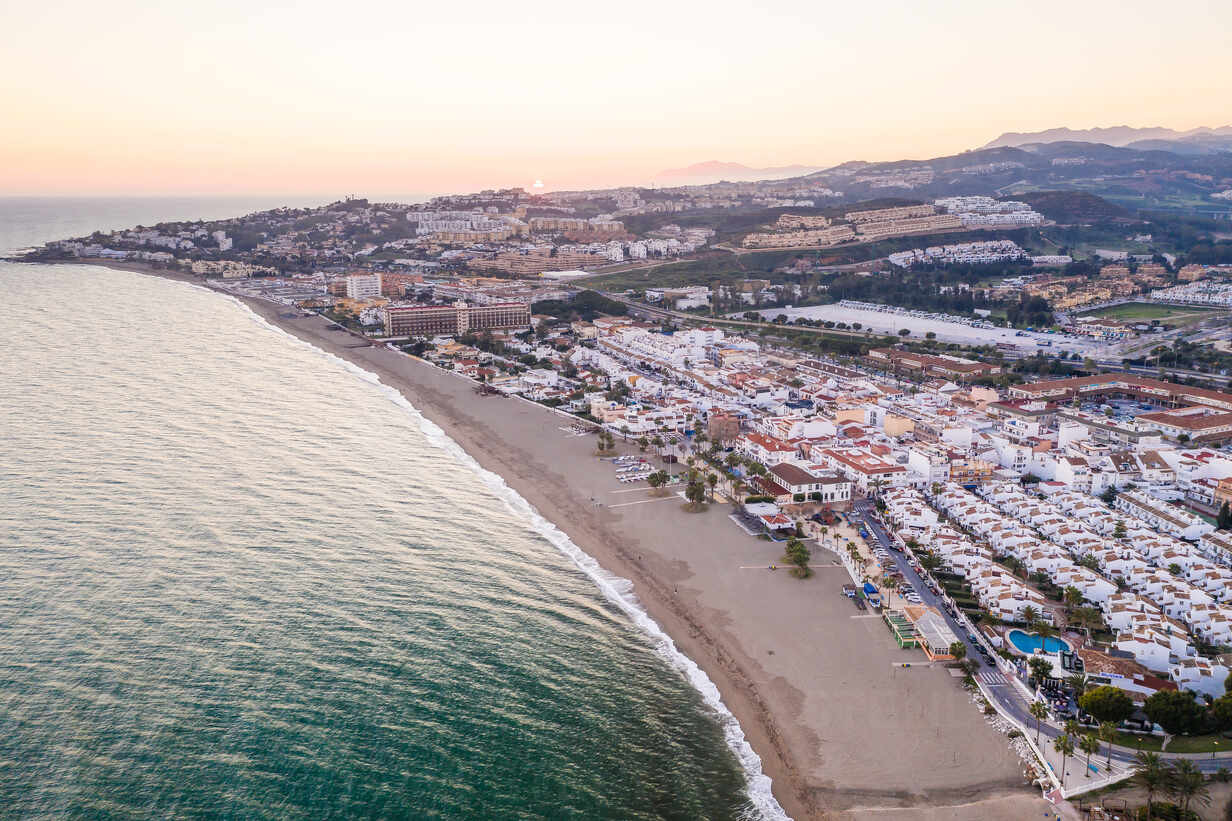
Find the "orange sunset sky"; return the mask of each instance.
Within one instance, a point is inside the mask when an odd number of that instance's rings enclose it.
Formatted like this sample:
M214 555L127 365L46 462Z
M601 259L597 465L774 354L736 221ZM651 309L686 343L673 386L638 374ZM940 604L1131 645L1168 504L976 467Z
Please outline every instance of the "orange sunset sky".
M44 1L7 4L0 16L0 112L0 194L311 193L437 193L544 181L549 189L649 183L663 169L714 159L760 166L929 157L979 146L1005 131L1114 125L1188 127L1232 124L1232 2L880 2L678 3L650 2L592 3L248 2L221 0L193 3Z

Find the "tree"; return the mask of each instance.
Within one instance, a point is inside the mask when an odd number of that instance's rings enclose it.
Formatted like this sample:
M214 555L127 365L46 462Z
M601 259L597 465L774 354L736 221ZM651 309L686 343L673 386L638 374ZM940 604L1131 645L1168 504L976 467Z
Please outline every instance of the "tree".
M1086 674L1076 673L1067 677L1066 682L1075 695L1075 697L1080 697L1085 690L1087 682Z
M1210 805L1210 793L1203 774L1190 759L1178 759L1173 761L1168 777L1167 791L1170 796L1179 801L1182 812L1180 817L1188 819L1190 804L1195 801L1202 806Z
M1111 485L1104 490L1100 497L1103 502L1110 507L1114 504L1117 493L1117 488Z
M892 577L886 577L882 579L882 586L888 592L897 590L899 583L898 578Z
M1117 725L1109 721L1105 721L1100 723L1098 730L1099 738L1107 744L1107 752L1106 767L1110 768L1112 749L1112 743L1116 739L1117 731Z
M1078 749L1086 755L1086 761L1085 776L1090 778L1090 759L1091 755L1099 751L1099 740L1094 734L1086 734L1079 738Z
M649 440L644 436L640 436L637 440L637 444L640 452L645 453L649 444Z
M690 510L696 511L702 508L706 499L706 492L703 483L695 479L688 482L686 486L685 495L688 502Z
M1037 743L1039 742L1040 734L1040 727L1041 721L1047 718L1049 714L1048 706L1043 701L1033 701L1029 707L1029 713L1035 719L1037 732Z
M1066 606L1072 609L1078 607L1083 602L1084 598L1081 590L1071 585L1064 588L1063 596Z
M1193 691L1167 691L1161 690L1153 694L1144 701L1143 710L1151 721L1159 725L1170 735L1182 734L1193 730L1201 716L1202 708L1196 703Z
M1108 685L1095 687L1081 695L1078 699L1078 703L1082 710L1094 717L1097 721L1117 724L1129 718L1134 713L1134 704L1130 696L1121 689Z
M900 329L898 333L901 337L905 337L909 336L911 332L910 329L904 328L905 329Z
M648 475L646 480L653 490L656 496L662 493L662 488L668 483L670 477L665 471L658 470Z
M1168 785L1168 772L1159 755L1151 752L1138 752L1135 761L1135 771L1132 777L1134 785L1142 789L1147 795L1147 816L1149 820L1153 813L1153 799L1156 794L1166 789Z
M796 567L795 574L801 578L807 578L811 573L809 566L811 555L806 545L799 539L792 538L788 540L785 552L788 558Z
M1126 525L1123 520L1118 520L1115 524L1113 532L1113 538L1117 539L1121 539L1125 538L1127 531Z
M1051 676L1053 665L1051 661L1038 656L1034 656L1028 660L1028 666L1031 671L1031 677L1035 680L1037 684L1042 682Z
M1021 609L1020 613L1021 619L1030 625L1039 619L1039 611L1033 606L1029 605Z
M714 494L718 481L718 476L713 473L708 473L706 477L706 482L709 489L709 498L712 503L714 500Z
M1225 501L1219 509L1217 517L1217 528L1223 530L1232 529L1232 510L1229 506L1229 503Z
M1210 707L1211 714L1215 722L1217 727L1221 732L1232 729L1232 694L1226 694L1213 701Z
M954 657L955 660L962 661L967 655L967 647L961 640L950 643L949 650L950 655Z
M1065 780L1065 772L1067 759L1074 753L1075 747L1073 739L1070 735L1063 733L1054 739L1053 746L1055 751L1062 755L1061 779L1063 788Z

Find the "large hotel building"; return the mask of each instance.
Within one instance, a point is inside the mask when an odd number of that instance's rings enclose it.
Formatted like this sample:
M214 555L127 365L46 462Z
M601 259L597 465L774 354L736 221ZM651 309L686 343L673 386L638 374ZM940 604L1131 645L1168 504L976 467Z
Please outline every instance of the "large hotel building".
M473 331L521 328L529 327L531 323L530 305L523 303L504 303L471 306L460 302L447 306L392 306L385 309L385 329L388 336L422 336L455 335Z

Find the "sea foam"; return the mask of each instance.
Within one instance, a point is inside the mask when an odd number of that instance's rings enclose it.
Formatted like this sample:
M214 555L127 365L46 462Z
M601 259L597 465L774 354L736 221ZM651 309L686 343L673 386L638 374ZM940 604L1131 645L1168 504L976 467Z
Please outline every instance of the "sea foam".
M543 516L499 475L483 467L441 428L416 409L400 391L383 383L377 375L297 337L269 322L235 297L221 293L245 310L253 321L338 364L359 378L375 386L413 419L428 440L471 471L514 512L529 521L531 527L567 557L590 578L607 599L620 609L650 640L656 651L687 679L717 716L727 744L738 760L745 774L750 811L748 817L787 821L789 817L773 796L770 779L762 770L760 758L747 741L738 721L723 703L718 688L695 662L677 648L673 640L644 609L635 596L632 582L607 571L554 524Z

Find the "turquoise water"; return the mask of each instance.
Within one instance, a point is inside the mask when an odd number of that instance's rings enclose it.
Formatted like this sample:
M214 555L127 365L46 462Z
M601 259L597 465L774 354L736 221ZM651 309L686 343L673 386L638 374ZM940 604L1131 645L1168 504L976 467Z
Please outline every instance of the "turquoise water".
M1021 630L1014 629L1008 632L1007 637L1011 644L1022 653L1029 655L1042 648L1047 653L1058 653L1064 651L1068 652L1071 648L1066 641L1057 637L1042 637L1038 634L1033 633L1029 634Z
M0 419L0 706L0 814L7 817L238 818L731 818L781 814L760 778L751 792L738 756L739 729L687 677L696 673L587 560L491 477L483 477L428 423L349 367L271 328L234 301L190 286L106 269L0 264L0 287L9 315L0 330Z

